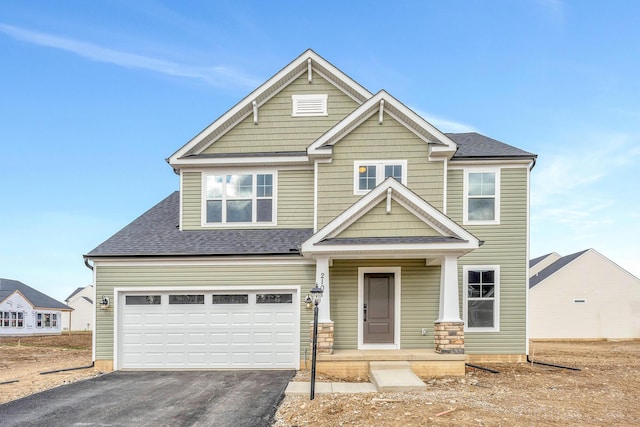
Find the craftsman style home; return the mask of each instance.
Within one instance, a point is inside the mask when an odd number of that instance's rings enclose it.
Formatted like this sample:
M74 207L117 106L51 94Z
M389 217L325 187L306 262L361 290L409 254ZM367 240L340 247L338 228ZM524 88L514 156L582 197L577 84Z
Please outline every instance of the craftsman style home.
M476 133L444 134L386 91L372 93L309 49L239 102L166 160L180 179L180 188L85 256L94 273L97 306L94 357L99 369L254 368L303 368L312 354L309 344L311 313L304 301L315 284L325 289L319 306L319 368L348 376L366 368L368 360L409 360L420 374L439 364L441 373L463 373L465 359L523 360L527 352L526 312L528 279L528 238L529 176L537 156Z

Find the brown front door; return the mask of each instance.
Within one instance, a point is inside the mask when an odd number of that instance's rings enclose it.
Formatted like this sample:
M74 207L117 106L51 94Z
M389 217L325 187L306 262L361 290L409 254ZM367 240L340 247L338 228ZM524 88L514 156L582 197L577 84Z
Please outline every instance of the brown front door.
M363 334L363 344L394 344L394 273L368 273L364 275Z

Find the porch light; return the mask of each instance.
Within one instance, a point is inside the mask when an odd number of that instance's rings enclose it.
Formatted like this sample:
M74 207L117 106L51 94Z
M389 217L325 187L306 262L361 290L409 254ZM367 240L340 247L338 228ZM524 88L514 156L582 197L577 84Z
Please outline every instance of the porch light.
M102 298L100 302L100 308L103 310L107 310L107 309L109 306L110 302L108 297L104 296L102 296Z

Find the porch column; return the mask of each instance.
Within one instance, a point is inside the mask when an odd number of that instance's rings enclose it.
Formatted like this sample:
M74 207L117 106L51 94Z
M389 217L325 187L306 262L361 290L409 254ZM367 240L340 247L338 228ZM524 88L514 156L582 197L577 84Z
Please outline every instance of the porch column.
M329 268L329 257L321 257L316 259L316 284L324 289L323 295L320 303L318 307L318 353L325 353L332 354L334 341L334 325L331 320L330 305L330 291ZM310 329L310 341L312 344L313 330L313 322L311 322Z
M321 257L316 259L316 284L321 287L324 286L324 291L319 307L319 315L318 319L319 323L331 322L330 303L330 291L329 268L329 257Z
M443 353L464 354L464 323L460 316L459 305L458 272L457 257L453 256L445 256L442 262L441 275L439 309L439 316L435 323L434 331L435 351L438 353Z

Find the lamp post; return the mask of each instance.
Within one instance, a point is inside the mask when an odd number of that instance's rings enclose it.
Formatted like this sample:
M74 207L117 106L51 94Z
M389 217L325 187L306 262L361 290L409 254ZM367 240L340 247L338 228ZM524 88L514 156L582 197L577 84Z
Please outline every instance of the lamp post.
M314 288L310 290L311 296L307 296L307 300L311 299L313 303L314 309L313 331L312 346L312 359L310 393L310 400L314 400L315 394L315 381L316 365L317 345L318 323L318 307L321 300L324 289L323 285L320 287L316 284Z

